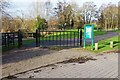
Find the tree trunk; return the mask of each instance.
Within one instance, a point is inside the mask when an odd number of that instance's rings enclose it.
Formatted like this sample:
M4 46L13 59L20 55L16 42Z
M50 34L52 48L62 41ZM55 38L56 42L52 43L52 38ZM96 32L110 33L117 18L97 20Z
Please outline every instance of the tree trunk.
M105 19L105 31L107 31L107 21Z

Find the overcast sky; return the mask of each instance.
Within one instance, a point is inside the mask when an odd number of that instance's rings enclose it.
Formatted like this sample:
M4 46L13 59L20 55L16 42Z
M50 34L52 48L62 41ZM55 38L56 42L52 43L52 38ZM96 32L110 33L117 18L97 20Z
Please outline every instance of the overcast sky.
M24 11L30 8L31 3L35 1L36 0L11 0L12 5L10 9L8 10L11 12L15 13L17 9L18 10L20 10L18 11L23 10ZM92 1L93 2L99 7L100 7L100 5L104 4L102 3L109 4L107 3L111 2L117 5L120 0L65 0L65 1L69 2L73 1L71 2L76 2L78 5L82 6L83 3L86 2ZM64 1L62 0L51 0L51 2L55 4L56 3L58 2L56 1ZM37 0L41 2L47 1L45 0Z

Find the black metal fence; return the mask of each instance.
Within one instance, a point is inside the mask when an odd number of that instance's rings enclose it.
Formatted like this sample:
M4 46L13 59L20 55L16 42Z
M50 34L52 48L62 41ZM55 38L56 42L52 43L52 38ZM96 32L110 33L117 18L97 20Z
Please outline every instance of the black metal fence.
M23 40L26 39L30 39L25 37L30 37L36 39L36 44L37 48L38 46L41 47L56 46L65 46L69 47L82 46L82 30L79 29L75 31L61 31L63 30L59 31L44 31L36 30L36 33L22 33L19 29L18 32L4 33L2 33L2 48L3 46L6 47L16 46L21 47L23 45L24 47L24 43L26 43L26 41L24 42ZM32 45L34 48L34 44L35 42L31 42L33 43Z
M36 46L44 47L53 46L65 46L69 47L72 46L70 47L74 46L72 47L78 46L82 46L82 30L78 29L78 31L44 31L36 30Z
M20 47L22 46L22 36L23 38L21 31L19 29L18 32L14 32L6 33L2 33L2 46L7 47L11 47L11 45L14 46L17 44L19 48Z

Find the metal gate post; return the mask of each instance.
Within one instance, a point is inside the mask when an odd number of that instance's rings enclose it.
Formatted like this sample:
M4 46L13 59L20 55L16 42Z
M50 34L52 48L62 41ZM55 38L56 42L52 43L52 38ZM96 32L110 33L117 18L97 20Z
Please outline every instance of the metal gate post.
M80 29L80 45L82 48L82 29Z
M77 46L79 46L79 36L80 38L79 27L78 29L78 35L77 42Z
M38 34L37 39L38 37L38 45L40 48L40 40L41 34L40 29L38 29L38 33L36 34Z
M38 47L38 30L36 28L36 47Z
M18 47L21 47L22 45L22 34L20 30L18 30Z

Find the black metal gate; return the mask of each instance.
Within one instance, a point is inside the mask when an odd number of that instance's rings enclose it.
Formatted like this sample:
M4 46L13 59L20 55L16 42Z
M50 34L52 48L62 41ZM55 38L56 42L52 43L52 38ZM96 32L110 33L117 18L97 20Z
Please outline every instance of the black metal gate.
M70 47L81 46L82 44L82 30L78 29L77 31L44 31L36 30L36 44L37 48L38 46L42 47L55 46L65 46Z

